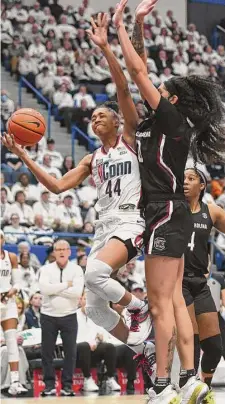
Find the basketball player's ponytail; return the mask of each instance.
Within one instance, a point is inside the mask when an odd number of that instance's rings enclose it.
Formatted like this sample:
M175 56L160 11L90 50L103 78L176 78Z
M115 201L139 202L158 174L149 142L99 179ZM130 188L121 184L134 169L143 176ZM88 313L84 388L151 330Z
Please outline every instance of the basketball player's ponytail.
M191 149L193 157L195 161L199 160L205 163L209 164L213 162L225 161L225 110L220 95L221 87L209 79L199 76L193 75L185 78L175 77L165 82L165 86L170 95L177 95L178 99L177 103L175 105L184 117L188 119L193 128L191 144Z

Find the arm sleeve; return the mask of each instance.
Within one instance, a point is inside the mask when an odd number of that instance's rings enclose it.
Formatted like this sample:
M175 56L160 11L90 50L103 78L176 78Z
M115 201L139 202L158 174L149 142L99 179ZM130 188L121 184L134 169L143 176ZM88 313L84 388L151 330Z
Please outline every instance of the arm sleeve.
M184 125L182 115L178 112L177 108L166 99L162 97L161 98L158 107L155 112L156 123L161 132L166 135L172 138L181 137L184 133Z
M46 295L54 295L58 294L67 288L68 285L67 282L57 283L50 283L50 280L45 267L44 266L40 272L39 285L41 293L41 294Z
M60 296L72 299L79 299L82 295L84 287L84 276L83 271L81 267L77 266L76 269L76 273L73 278L73 286L59 293Z

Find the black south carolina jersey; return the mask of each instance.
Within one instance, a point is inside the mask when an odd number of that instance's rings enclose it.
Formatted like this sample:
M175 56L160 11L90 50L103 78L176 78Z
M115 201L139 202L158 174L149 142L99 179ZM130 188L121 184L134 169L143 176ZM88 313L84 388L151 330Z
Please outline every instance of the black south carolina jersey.
M156 111L148 118L143 121L139 126L136 133L136 139L140 172L142 183L143 202L145 206L155 195L160 195L164 196L164 201L167 193L169 199L174 199L169 195L178 194L183 194L184 171L189 150L190 140L190 135L191 127L184 117L179 113L176 107L167 100L162 97Z
M208 242L210 234L213 224L207 204L201 203L201 211L192 214L193 225L193 229L192 234L185 253L185 273L193 273L197 276L207 273L208 263Z

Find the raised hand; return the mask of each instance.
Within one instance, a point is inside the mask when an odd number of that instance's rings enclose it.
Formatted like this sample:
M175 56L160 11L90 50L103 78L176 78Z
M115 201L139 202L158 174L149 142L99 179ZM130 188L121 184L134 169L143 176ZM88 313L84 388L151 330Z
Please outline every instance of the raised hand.
M91 17L91 21L92 29L85 30L86 31L89 37L95 44L101 48L104 48L108 43L107 33L108 23L108 14L106 13L98 13L97 21L94 21L93 17L92 19Z
M1 143L10 151L15 154L19 157L24 153L22 146L21 146L15 142L14 136L12 134L8 134L5 132L4 132L2 137L1 135Z
M127 4L128 0L121 0L120 2L116 4L115 11L115 13L113 17L113 21L117 29L120 25L123 24L123 16L124 10Z
M145 16L149 14L154 8L158 0L143 0L137 7L135 11L135 16L136 20L143 20Z

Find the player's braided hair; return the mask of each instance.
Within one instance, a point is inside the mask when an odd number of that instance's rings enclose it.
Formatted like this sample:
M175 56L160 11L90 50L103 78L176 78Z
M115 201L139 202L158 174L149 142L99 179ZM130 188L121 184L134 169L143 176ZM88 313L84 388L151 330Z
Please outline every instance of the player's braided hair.
M192 134L191 147L192 154L195 161L199 160L205 163L209 164L213 162L224 161L225 157L225 110L220 95L221 87L209 79L199 76L193 75L185 78L175 77L165 82L165 86L170 95L177 95L178 101L175 105L184 117L188 118L193 125L193 130Z

